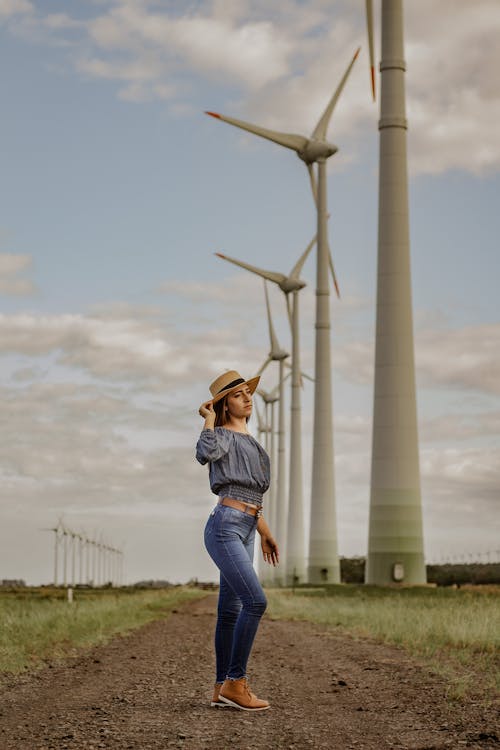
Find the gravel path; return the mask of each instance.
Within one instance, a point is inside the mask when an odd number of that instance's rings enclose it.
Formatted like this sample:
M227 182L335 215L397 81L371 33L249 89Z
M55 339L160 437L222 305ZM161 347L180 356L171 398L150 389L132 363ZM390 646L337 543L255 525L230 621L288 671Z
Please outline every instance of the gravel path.
M192 750L240 748L244 750L326 748L333 750L437 750L466 748L500 750L499 710L470 700L464 704L446 702L444 681L417 664L401 650L344 635L310 623L262 620L250 664L252 690L273 703L270 710L254 715L228 708L209 708L213 679L212 641L216 596L212 594L184 605L165 620L158 621L66 661L14 678L3 678L0 687L0 750L35 750L109 748L120 750L149 750L174 747Z

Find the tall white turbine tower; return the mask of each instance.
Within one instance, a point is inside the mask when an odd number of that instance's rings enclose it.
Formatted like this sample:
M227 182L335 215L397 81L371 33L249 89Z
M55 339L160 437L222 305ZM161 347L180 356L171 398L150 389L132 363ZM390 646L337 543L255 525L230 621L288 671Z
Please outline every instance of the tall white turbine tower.
M426 582L423 542L416 401L410 267L406 138L407 123L405 108L405 72L402 0L382 0L382 36L380 130L377 299L374 403L369 533L366 583L383 585L396 581L412 584L422 584ZM373 64L372 41L371 2L366 2L371 55Z
M357 50L327 106L310 137L271 130L212 112L207 114L294 151L307 166L313 190L316 194L317 216L317 254L315 364L315 373L313 458L311 498L311 518L308 575L310 583L340 582L340 574L337 545L334 475L330 324L329 293L329 261L326 165L328 159L339 149L326 138L331 116L359 52ZM314 163L317 163L317 182L314 173Z

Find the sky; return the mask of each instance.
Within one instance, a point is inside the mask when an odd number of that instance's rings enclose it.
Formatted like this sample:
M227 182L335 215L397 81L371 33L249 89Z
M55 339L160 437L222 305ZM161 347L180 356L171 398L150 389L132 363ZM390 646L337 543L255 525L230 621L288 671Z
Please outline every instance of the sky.
M207 470L193 459L201 422L197 407L209 397L208 384L227 368L251 378L270 350L261 280L215 257L217 251L271 270L288 273L315 233L315 214L306 169L293 153L203 115L208 109L284 131L310 134L358 45L362 49L334 113L327 136L340 148L328 163L329 234L342 299L331 297L335 472L339 554L349 556L366 554L370 475L377 248L378 104L371 102L364 9L362 0L215 0L177 2L165 0L0 0L1 177L0 182L0 383L1 393L0 578L22 578L35 585L53 578L53 528L57 520L124 550L126 579L215 580L218 574L202 545L203 526L215 500L208 487ZM421 0L404 4L412 282L425 554L427 560L500 558L500 330L498 297L500 214L500 95L498 86L500 6L496 0ZM303 371L314 374L314 254L301 274L308 285L301 293L301 354ZM304 492L308 514L311 478L312 386L306 379L303 390ZM290 349L290 335L282 293L275 286L268 291L279 344ZM261 379L267 391L277 384L277 371L269 366ZM376 56L380 53L380 3L375 1Z

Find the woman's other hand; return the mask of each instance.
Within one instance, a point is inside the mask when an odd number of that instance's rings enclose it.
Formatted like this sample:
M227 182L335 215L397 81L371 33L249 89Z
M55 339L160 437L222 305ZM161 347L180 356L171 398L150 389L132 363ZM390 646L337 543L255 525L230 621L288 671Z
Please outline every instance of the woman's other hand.
M264 561L275 566L279 564L279 551L278 546L274 538L270 535L263 534L261 537L261 545Z

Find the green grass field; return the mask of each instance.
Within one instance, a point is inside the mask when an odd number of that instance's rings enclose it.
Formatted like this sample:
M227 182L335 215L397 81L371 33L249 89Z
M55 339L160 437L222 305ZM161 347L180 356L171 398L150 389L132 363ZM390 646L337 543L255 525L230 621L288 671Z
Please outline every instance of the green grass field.
M309 588L290 590L271 589L266 591L268 598L268 615L277 619L306 620L349 631L360 637L371 637L384 642L399 645L449 678L451 697L460 697L472 690L479 674L482 682L489 695L500 690L500 587L463 588L458 590L437 588L403 588L399 589L370 587L359 585L341 585L315 589Z
M86 647L109 640L112 636L129 631L151 621L165 616L180 603L206 593L197 589L184 587L176 587L171 589L140 591L131 589L115 590L76 590L72 604L66 601L66 592L60 589L20 589L16 592L0 593L0 672L18 672L26 668L35 666L48 659L55 659L70 655L77 648Z

